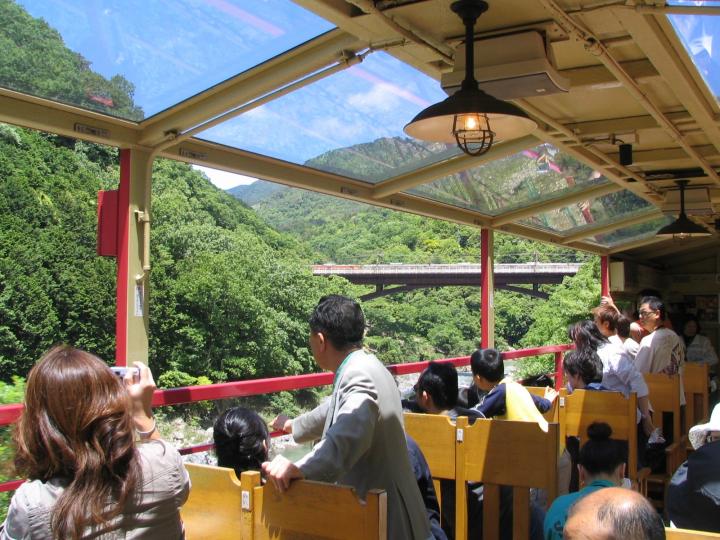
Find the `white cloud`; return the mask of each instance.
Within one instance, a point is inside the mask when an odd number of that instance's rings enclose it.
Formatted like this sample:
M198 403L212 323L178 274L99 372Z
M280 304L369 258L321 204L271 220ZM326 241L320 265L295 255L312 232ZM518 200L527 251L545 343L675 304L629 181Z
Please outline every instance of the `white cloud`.
M239 185L245 185L250 184L257 180L256 178L224 171L201 166L193 165L194 169L199 170L206 174L212 183L217 187L223 190L226 190Z
M383 83L374 84L369 92L352 94L347 99L348 105L354 108L362 109L366 113L368 109L381 112L388 112L398 107L400 99L392 85Z

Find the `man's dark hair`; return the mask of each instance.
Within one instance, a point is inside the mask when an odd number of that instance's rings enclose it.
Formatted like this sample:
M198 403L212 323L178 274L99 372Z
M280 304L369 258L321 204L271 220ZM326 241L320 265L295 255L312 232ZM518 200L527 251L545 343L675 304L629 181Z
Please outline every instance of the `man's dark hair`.
M577 351L570 351L565 354L563 362L563 369L570 375L575 376L579 375L586 385L601 379L602 373L602 364L597 354L591 355L583 355Z
M471 356L471 368L473 375L481 376L490 382L499 382L504 376L504 364L500 352L495 349L477 349Z
M365 329L365 319L360 305L353 299L339 295L330 295L322 297L309 318L310 329L314 332L321 332L337 350L341 351L362 346Z
M627 461L625 448L627 447L620 441L611 438L612 433L612 429L607 423L601 422L592 422L587 429L588 440L581 449L578 463L587 471L592 475L603 474L611 474L623 463Z
M432 398L434 405L440 409L447 410L454 408L457 404L458 392L458 377L456 369L452 364L434 362L430 362L427 368L421 373L415 389L419 392L425 391Z
M617 322L617 334L620 338L626 339L630 337L631 329L631 322L625 315L620 315Z
M622 538L628 540L666 540L664 524L660 515L647 499L637 497L638 504L629 504L624 500L617 501L610 499L600 505L597 511L597 520L611 529L614 538Z
M663 302L659 297L655 296L646 296L642 298L640 305L647 304L650 309L654 311L658 311L660 320L665 320L666 316L666 310L665 306Z

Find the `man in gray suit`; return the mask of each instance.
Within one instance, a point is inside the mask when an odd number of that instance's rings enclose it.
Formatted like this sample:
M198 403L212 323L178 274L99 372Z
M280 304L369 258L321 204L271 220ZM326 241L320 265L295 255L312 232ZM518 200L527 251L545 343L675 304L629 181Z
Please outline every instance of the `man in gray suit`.
M369 489L384 489L387 493L388 517L388 538L394 540L422 540L432 538L424 506L409 459L404 433L402 411L399 393L392 376L378 359L362 349L366 321L358 303L347 297L332 295L321 299L310 317L310 347L318 366L335 373L332 396L315 409L292 420L282 414L273 421L273 427L291 433L298 443L321 439L308 454L294 463L281 456L263 464L264 473L281 491L287 489L292 479L301 478L351 485L363 499Z

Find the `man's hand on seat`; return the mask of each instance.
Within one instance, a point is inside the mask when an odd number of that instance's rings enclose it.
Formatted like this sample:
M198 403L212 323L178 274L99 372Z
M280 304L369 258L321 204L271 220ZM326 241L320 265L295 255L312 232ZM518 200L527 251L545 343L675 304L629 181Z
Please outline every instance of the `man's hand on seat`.
M303 474L296 465L283 456L277 456L270 462L263 462L262 469L266 479L272 482L278 491L282 492L288 489L290 484L291 480L304 478Z

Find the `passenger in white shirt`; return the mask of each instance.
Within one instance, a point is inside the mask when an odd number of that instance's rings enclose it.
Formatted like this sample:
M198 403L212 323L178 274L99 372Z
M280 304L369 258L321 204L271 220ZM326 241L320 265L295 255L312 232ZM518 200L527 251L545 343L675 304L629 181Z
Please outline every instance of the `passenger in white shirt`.
M686 348L686 361L708 364L711 366L711 371L715 371L715 367L718 363L718 357L714 348L708 338L700 334L701 328L696 318L691 315L686 318L683 329L683 336Z
M630 336L631 332L631 322L628 318L621 314L618 319L617 324L617 336L622 344L623 348L630 358L634 361L640 346L639 343Z
M680 374L680 405L686 405L682 373L682 368L685 361L685 348L680 338L674 331L664 327L666 315L665 307L662 301L656 297L645 297L642 301L639 312L643 328L650 333L641 340L639 349L636 355L635 364L640 373L664 373L668 375Z
M638 370L643 373L664 373L670 375L680 372L685 359L685 352L684 347L678 335L673 331L663 326L666 314L663 302L656 297L645 297L640 308L641 324L650 333L641 340L639 349L635 360Z
M648 397L649 391L646 383L627 354L617 342L618 338L614 334L617 322L617 312L609 306L602 306L594 310L596 319L600 324L589 320L581 321L572 328L570 337L574 342L579 353L590 358L596 353L602 364L602 385L606 390L622 392L626 397L631 393L636 393L640 415L638 422L642 422L642 430L647 437L655 430L650 412L650 406ZM614 336L614 341L609 340L609 336Z

